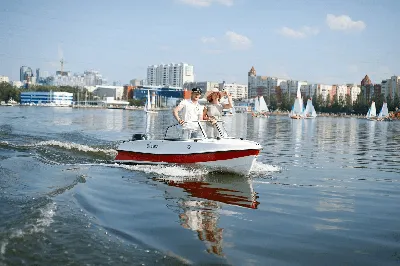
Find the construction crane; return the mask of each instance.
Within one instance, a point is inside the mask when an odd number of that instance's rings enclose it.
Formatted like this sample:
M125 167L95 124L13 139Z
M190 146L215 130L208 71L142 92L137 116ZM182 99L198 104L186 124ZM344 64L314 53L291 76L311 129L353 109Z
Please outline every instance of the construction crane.
M61 65L61 70L60 75L62 76L63 75L63 71L64 61L62 57L60 61Z

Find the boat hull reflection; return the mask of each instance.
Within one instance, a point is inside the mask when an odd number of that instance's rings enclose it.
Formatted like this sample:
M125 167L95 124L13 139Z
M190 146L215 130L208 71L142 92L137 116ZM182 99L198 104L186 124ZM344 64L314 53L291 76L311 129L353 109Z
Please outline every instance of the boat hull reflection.
M220 175L208 175L205 177L193 179L182 179L154 178L154 181L168 185L163 187L165 190L165 198L176 202L179 214L179 220L182 227L196 232L197 238L206 244L206 251L219 256L223 256L223 229L218 224L223 206L221 203L252 209L257 209L259 204L257 194L253 189L251 180L247 178L235 176ZM181 190L171 189L171 187L183 189Z

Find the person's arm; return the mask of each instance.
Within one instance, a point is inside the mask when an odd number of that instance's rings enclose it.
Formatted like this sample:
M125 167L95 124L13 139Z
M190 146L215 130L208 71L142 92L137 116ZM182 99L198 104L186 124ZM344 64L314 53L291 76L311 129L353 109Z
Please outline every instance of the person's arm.
M206 105L203 110L203 120L208 120L207 109Z
M182 101L180 104L173 109L173 114L174 118L178 121L178 123L182 125L185 121L182 119L180 119L179 115L179 111L181 111L182 110L184 106L184 102Z
M225 109L229 109L233 107L232 102L232 95L227 92L225 92L225 95L228 96L228 104L224 104L223 107Z

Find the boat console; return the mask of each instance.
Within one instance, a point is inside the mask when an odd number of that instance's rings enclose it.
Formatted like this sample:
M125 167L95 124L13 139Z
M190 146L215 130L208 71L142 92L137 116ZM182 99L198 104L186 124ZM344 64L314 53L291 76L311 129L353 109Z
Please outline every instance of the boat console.
M148 138L147 134L133 134L132 139L130 139L134 141L137 140L147 140Z

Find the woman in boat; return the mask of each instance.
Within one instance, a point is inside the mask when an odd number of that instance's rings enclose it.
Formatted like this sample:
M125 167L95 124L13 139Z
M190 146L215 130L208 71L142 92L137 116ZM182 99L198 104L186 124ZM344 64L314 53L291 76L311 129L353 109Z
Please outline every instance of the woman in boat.
M204 109L203 114L204 120L208 120L212 121L214 120L218 120L222 117L223 109L228 109L232 108L232 96L226 91L222 92L220 91L216 88L213 89L207 92L205 96L206 96L208 103ZM228 103L226 104L222 104L221 105L220 100L223 96L227 96L228 98Z
M208 129L207 135L210 136L215 136L217 131L214 130L214 126L216 125L217 121L221 119L223 111L223 109L228 109L232 108L232 98L231 94L226 91L222 92L220 91L216 88L214 88L206 93L206 96L208 103L204 109L203 114L203 120L207 120L211 123L212 127L207 127ZM226 104L222 104L221 105L220 100L223 96L227 96L228 98L228 103Z

